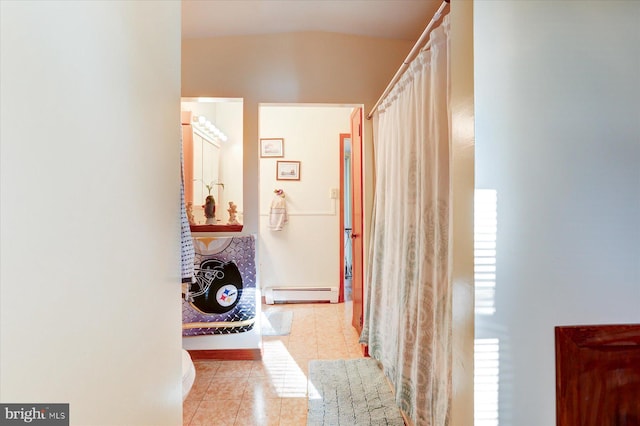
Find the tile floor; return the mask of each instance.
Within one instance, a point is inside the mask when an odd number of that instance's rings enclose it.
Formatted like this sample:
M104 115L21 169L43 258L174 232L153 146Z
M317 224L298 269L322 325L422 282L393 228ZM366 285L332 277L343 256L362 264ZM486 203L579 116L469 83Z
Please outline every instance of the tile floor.
M363 357L356 330L351 325L351 302L338 304L315 304L263 305L263 310L290 310L294 312L291 334L284 336L263 336L263 359L259 361L195 361L196 380L189 395L183 405L183 425L240 426L306 426L308 361L315 359L342 359Z

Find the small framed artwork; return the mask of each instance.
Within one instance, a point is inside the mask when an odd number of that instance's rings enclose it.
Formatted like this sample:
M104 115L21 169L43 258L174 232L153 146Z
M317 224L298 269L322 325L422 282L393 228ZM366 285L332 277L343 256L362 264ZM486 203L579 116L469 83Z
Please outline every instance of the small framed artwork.
M276 174L276 180L300 180L300 161L277 161Z
M269 157L284 157L284 138L260 138L260 155L262 158Z

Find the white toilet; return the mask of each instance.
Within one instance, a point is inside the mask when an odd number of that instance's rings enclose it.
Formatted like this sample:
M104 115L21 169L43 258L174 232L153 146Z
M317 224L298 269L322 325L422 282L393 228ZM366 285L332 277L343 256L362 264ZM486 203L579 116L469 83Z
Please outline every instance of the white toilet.
M189 393L194 383L196 374L195 367L191 358L188 352L184 349L182 349L182 385L183 401L185 400Z

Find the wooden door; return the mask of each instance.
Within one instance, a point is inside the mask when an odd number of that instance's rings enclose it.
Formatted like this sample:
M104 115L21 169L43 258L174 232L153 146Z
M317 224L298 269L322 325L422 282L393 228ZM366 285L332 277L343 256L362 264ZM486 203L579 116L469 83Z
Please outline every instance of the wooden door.
M352 144L351 161L351 183L352 241L352 293L353 305L352 324L360 334L362 330L363 320L363 282L364 278L363 263L363 180L363 158L362 125L362 108L355 108L351 115L351 140Z
M557 426L640 426L640 323L619 325L579 326L555 327L556 344L556 386Z
M182 130L183 168L183 173L185 197L185 203L193 202L194 197L193 186L193 131L191 123L192 115L191 111L181 111Z

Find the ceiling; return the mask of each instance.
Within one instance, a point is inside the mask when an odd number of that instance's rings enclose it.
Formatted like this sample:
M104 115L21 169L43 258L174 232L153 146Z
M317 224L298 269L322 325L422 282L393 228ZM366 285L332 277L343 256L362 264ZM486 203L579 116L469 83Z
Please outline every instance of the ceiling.
M182 0L182 38L196 38L312 31L332 32L386 38L416 41L441 3L441 0Z

